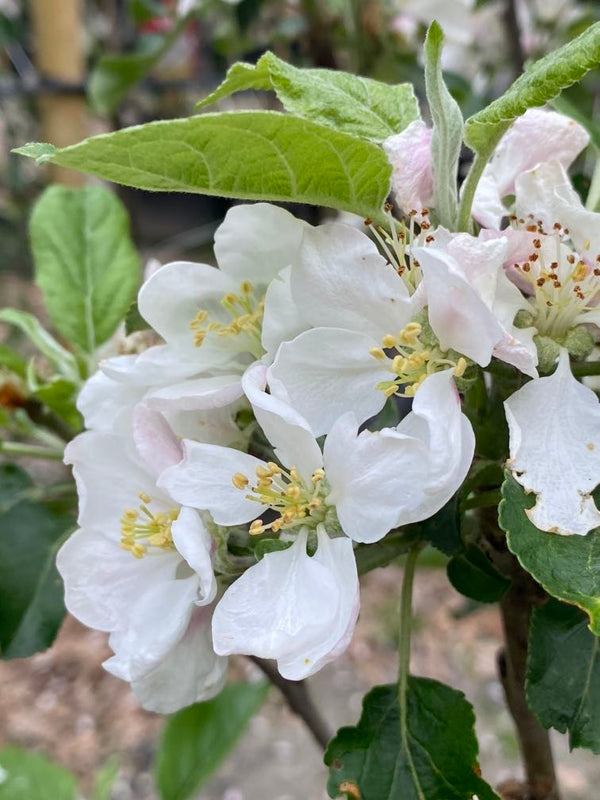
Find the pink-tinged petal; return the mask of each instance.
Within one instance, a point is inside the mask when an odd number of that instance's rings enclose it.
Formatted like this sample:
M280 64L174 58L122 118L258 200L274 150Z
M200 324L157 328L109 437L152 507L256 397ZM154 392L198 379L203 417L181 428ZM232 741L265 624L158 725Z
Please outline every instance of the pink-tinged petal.
M183 505L210 512L215 522L220 525L234 525L247 522L260 515L262 508L260 504L246 498L249 490L237 488L233 483L233 477L237 472L245 475L251 483L256 479L256 467L266 467L266 463L250 455L230 448L184 440L184 457L181 463L166 470L159 478L157 484Z
M356 564L351 540L345 537L330 539L323 527L317 530L318 540L318 547L313 559L326 568L336 581L339 594L339 601L335 617L325 637L318 637L299 654L295 653L278 659L278 666L280 673L290 680L301 680L317 672L326 664L340 656L347 648L351 640L356 623L360 606L359 585Z
M412 210L420 211L433 203L434 191L431 152L432 129L427 127L424 122L419 120L413 122L402 132L386 139L382 146L393 168L392 179L392 190L396 203L406 213Z
M541 163L554 160L567 169L577 156L589 144L589 136L583 127L570 118L555 112L532 107L516 120L501 140L491 160L484 171L473 203L473 216L484 225L495 228L499 227L500 221L498 207L494 208L495 201L493 187L495 183L497 201L515 192L515 182L521 174Z
M102 664L109 672L126 681L133 681L144 677L157 667L182 638L188 626L197 594L197 577L190 577L158 581L153 584L140 585L140 593L134 604L125 615L121 625L112 632L109 638L109 645L114 652L114 656ZM156 560L166 561L170 555L162 554ZM176 553L170 556L180 561ZM149 560L148 555L140 561Z
M335 507L342 529L354 541L371 543L380 539L397 524L404 509L414 507L420 500L426 475L427 449L419 439L397 433L393 428L374 433L365 430L358 436L358 424L353 414L349 413L341 417L332 428L325 442L324 451L325 471L331 490L326 502Z
M516 194L517 214L533 214L534 218L542 222L546 231L550 234L556 221L569 230L569 236L582 257L594 260L600 252L600 214L585 209L577 193L572 186L564 169L556 160L543 164L519 176L517 183Z
M173 541L178 552L196 574L198 578L196 605L203 606L213 601L217 591L217 584L212 565L212 552L214 548L213 541L198 512L192 508L181 507L178 517L173 523L171 529Z
M259 563L246 570L226 591L216 608L213 618L213 640L215 651L221 655L237 653L281 660L287 663L299 660L319 642L326 641L335 622L340 602L340 589L331 570L306 553L307 531L303 530L289 549L265 554ZM305 664L308 675L311 663Z
M473 360L481 366L486 366L490 362L494 346L503 338L503 329L476 289L471 286L450 254L441 250L430 248L418 248L417 257L421 266L427 296L429 319L431 325L438 338L443 349L454 349Z
M238 205L229 209L223 222L216 231L214 249L216 258L222 272L228 275L238 283L248 280L257 286L265 286L284 268L295 263L303 233L308 224L297 219L287 211L279 207L266 203L257 203L248 205Z
M600 514L590 493L600 482L600 404L595 393L577 381L571 373L568 352L562 348L558 365L552 376L532 380L516 392L504 403L510 434L510 457L508 464L516 480L528 491L536 493L536 505L526 512L535 526L542 530L565 535L574 534L584 535L600 525Z
M195 378L151 389L146 393L145 401L148 406L165 412L184 411L197 411L215 409L228 406L243 396L241 381L242 368L237 372L229 374Z
M313 472L322 466L323 461L321 451L307 422L291 405L280 398L266 392L267 368L263 365L257 364L247 370L242 380L243 389L252 406L256 419L263 430L269 442L273 445L276 456L282 465L296 468L307 483L309 483Z
M207 265L188 262L173 262L162 267L141 287L138 298L138 306L141 314L156 332L160 334L168 344L175 347L188 357L202 359L201 348L195 347L193 334L189 326L199 310L204 309L217 319L224 319L226 315L219 301L227 292L239 292L239 284L223 272Z
M392 266L381 256L372 240L363 233L350 226L339 224L329 224L305 230L299 261L291 274L292 295L306 320L316 327L323 326L348 329L371 335L378 340L387 333L399 331L412 317L414 310L407 288Z
M266 352L262 362L268 363L272 361L279 346L282 342L291 340L309 327L292 296L291 285L291 268L287 267L269 284L265 297L265 301L262 328L262 344Z
M268 372L269 385L278 382L284 386L289 401L307 421L316 437L328 432L338 417L350 410L354 411L360 423L379 412L385 403L385 396L375 387L382 381L389 380L391 374L369 352L370 348L380 346L380 342L362 333L334 328L316 328L305 332L291 342L282 344L273 363Z
M132 691L144 709L163 714L170 714L194 703L209 700L220 692L226 681L228 660L215 654L212 646L211 623L211 610L202 608L194 613L184 636L153 671L144 677L132 683Z
M133 437L138 454L150 473L156 477L167 468L176 464L183 458L183 451L181 445L162 414L149 408L141 402L133 410Z

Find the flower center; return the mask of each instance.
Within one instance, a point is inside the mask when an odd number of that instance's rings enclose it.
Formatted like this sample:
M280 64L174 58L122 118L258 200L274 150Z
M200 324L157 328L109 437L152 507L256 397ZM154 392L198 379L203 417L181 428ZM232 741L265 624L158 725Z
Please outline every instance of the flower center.
M265 352L261 340L263 315L264 311L264 294L259 296L249 281L245 281L241 283L239 295L232 292L225 294L219 301L229 317L225 322L211 319L208 311L204 309L198 311L189 325L193 335L195 346L200 347L203 343L208 333L213 333L217 336L225 338L235 343L236 350L253 354L256 358L260 358Z
M144 492L139 492L139 498L142 502L137 510L133 508L125 510L121 519L121 547L131 552L134 557L141 558L147 553L149 546L169 551L175 550L171 531L172 523L178 518L179 508L173 508L167 511L151 512L148 507L152 499Z
M540 333L554 339L563 337L572 327L585 322L585 312L596 308L600 295L600 256L596 256L595 265L583 260L563 242L570 232L557 222L554 226L554 233L545 234L539 226L540 238L533 238L533 251L525 262L514 265L520 277L530 285L532 294L529 299L533 316L532 323Z
M252 484L249 477L241 473L235 473L232 477L232 484L241 491L251 490L245 497L278 513L275 520L267 524L261 519L257 519L251 523L249 530L250 534L260 534L269 529L275 533L281 530L303 525L314 527L323 522L327 514L325 499L329 490L323 469L317 469L312 475L310 484L306 484L294 466L288 472L274 462L268 462L266 467L260 466L256 468L256 480Z
M448 358L448 354L436 346L429 347L421 340L422 326L417 322L411 322L396 335L387 333L382 339L382 347L371 348L370 353L377 361L385 362L390 372L395 376L392 380L379 382L375 388L383 392L386 397L397 395L412 398L427 376L442 369L453 368L455 377L462 377L467 367L467 360L461 356L455 360Z

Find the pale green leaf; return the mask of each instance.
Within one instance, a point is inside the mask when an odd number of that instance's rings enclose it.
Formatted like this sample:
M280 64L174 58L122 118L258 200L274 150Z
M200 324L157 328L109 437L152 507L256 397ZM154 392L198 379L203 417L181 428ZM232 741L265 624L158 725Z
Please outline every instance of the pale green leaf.
M51 160L57 149L54 145L47 143L30 142L18 148L14 148L11 152L35 159L39 165Z
M74 800L77 796L75 778L71 773L46 759L40 755L15 747L6 747L0 753L0 771L2 779L0 783L0 800Z
M345 133L335 131L313 122L274 112L263 111L208 114L184 119L154 122L91 138L72 146L57 150L52 159L53 163L90 173L116 183L152 191L178 191L254 200L292 201L332 207L379 219L383 218L382 207L389 192L391 168L382 150L376 145Z
M235 92L251 89L274 91L286 110L296 115L342 131L376 141L380 141L403 130L409 124L420 117L418 103L411 84L390 85L344 72L325 69L300 69L284 62L268 51L253 65L241 62L233 65L222 84L197 106L204 107Z
M64 377L74 382L79 382L80 375L76 359L73 354L60 345L42 326L38 319L30 313L10 308L0 309L0 321L14 326L20 329L46 358L55 366Z
M264 700L269 689L269 683L254 684L234 684L227 686L215 699L193 705L174 714L166 725L155 763L156 779L162 800L186 800L194 795L218 767L227 754L232 750L251 719Z
M36 281L42 291L50 317L54 325L66 339L91 354L112 335L135 297L140 279L139 258L130 239L127 213L116 196L103 187L92 186L81 189L52 186L45 191L35 206L30 223L30 232L35 264Z
M452 230L456 228L458 212L457 190L458 166L463 134L463 120L460 108L449 92L444 81L441 66L441 59L444 37L441 27L434 20L428 31L424 46L425 62L425 80L427 97L433 122L433 134L431 147L434 184L434 204L436 215L440 224Z
M600 65L600 23L595 23L585 30L581 35L532 64L512 85L503 95L488 106L467 120L465 128L465 141L475 152L488 153L500 138L510 123L531 107L542 106L554 98L565 88L580 80L589 71Z

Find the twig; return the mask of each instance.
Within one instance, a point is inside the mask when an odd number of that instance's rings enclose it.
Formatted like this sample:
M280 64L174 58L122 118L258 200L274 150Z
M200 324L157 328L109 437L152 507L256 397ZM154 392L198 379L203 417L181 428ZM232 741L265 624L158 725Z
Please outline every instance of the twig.
M272 662L255 656L249 656L250 660L254 662L268 678L282 693L290 709L301 718L312 734L315 740L322 749L326 748L332 737L332 733L328 726L319 713L311 698L305 681L290 681L282 677Z

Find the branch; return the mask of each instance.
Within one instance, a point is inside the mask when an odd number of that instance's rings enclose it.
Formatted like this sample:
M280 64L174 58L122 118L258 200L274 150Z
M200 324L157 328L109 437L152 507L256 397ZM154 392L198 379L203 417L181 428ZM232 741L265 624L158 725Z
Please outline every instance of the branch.
M268 660L253 656L249 656L250 660L254 662L274 685L281 691L291 711L300 717L312 734L315 740L322 749L326 748L333 735L328 726L319 713L311 698L305 681L290 681L282 677L273 663Z

